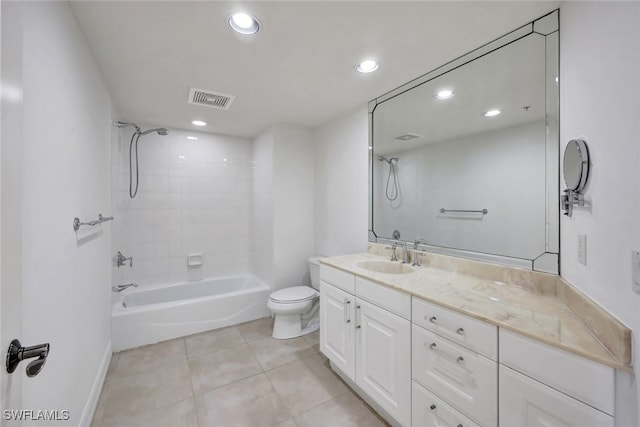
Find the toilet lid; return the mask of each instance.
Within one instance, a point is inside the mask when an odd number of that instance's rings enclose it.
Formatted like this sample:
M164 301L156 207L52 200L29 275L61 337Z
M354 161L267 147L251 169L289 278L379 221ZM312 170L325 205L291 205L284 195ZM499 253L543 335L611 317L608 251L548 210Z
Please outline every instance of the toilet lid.
M274 292L270 295L270 299L273 301L285 303L290 303L299 302L303 301L308 300L317 296L317 292L313 288L306 286L298 286L294 287L291 287L279 290Z

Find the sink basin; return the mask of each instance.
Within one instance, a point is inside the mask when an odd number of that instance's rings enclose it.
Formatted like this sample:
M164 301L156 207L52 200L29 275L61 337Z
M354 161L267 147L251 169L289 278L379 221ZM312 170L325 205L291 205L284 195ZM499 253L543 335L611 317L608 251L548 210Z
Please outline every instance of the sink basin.
M386 261L363 261L356 264L357 267L374 272L388 274L404 274L411 273L415 270L408 265L396 262Z

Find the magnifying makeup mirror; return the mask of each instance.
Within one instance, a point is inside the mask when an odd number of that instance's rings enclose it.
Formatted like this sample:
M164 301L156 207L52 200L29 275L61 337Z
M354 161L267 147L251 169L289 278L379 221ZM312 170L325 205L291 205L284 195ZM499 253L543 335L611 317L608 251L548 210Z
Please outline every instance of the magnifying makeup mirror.
M581 139L570 140L565 149L563 161L563 170L565 183L567 187L564 191L562 198L562 208L566 216L572 216L573 205L584 206L584 195L581 193L586 186L589 174L589 153L587 145L585 141Z

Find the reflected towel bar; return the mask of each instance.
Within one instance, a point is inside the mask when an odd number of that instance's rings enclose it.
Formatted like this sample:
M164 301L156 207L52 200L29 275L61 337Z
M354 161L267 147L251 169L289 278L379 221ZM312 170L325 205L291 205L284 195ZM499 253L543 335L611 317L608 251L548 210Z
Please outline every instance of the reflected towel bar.
M488 210L487 209L477 210L456 210L441 208L440 211L440 213L452 212L463 213L481 213L485 215L488 214Z
M79 217L75 217L73 223L73 227L74 231L78 231L79 227L84 225L93 226L100 224L104 222L113 220L114 218L113 216L107 217L102 217L104 216L100 213L97 220L92 221L84 223L80 221Z

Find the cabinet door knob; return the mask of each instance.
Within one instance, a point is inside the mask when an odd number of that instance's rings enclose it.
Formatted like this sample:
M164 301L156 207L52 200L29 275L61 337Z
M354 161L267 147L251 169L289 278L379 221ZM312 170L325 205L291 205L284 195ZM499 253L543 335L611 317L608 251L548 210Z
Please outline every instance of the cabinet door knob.
M459 356L456 360L459 364L463 364L464 362L464 358L461 356Z
M463 328L459 328L456 330L457 334L462 335L464 335L464 330Z
M431 409L432 411L436 409L436 405L434 404L433 403L430 407L430 411Z
M435 350L437 347L436 343L431 343L429 346L430 349Z
M429 322L434 323L436 323L437 319L436 316L433 316L429 318Z

